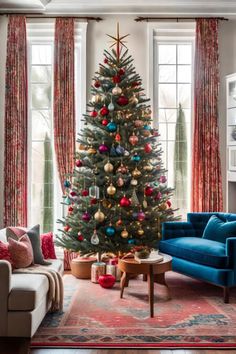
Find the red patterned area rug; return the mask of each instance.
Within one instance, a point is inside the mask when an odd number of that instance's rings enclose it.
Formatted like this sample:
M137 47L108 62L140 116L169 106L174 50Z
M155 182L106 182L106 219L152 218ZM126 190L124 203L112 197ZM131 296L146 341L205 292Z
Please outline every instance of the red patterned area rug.
M166 279L170 289L171 299L168 299L165 287L155 284L155 318L150 318L147 291L147 283L140 278L131 280L129 286L124 292L124 298L120 299L119 282L111 289L105 289L89 280L79 280L71 275L64 275L65 295L64 312L47 315L32 340L31 347L37 347L108 348L197 348L201 347L236 348L236 290L232 290L229 304L223 304L222 289L215 286L198 281L173 272L166 273Z

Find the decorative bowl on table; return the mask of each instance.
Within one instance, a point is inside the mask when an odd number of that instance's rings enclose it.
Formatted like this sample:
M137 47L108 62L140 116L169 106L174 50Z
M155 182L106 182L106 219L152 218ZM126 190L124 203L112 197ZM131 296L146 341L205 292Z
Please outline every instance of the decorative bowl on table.
M150 249L146 247L141 247L137 246L134 250L134 253L135 257L142 259L147 259L150 255Z

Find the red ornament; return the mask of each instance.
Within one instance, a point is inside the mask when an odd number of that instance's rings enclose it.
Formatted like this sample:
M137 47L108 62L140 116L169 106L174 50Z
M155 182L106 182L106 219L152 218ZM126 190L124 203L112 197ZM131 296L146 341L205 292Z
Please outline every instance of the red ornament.
M74 191L71 191L70 194L71 197L76 197L77 195L78 194Z
M86 197L87 196L89 195L89 191L87 190L83 190L82 192L82 196Z
M105 116L109 114L109 111L107 107L105 106L103 106L100 111L100 114L103 116Z
M121 105L119 106L124 106L128 104L129 102L128 98L123 95L121 95L117 100L117 104Z
M145 189L145 195L147 196L151 196L153 193L153 188L149 186L148 185Z
M150 143L146 143L144 147L144 151L147 153L150 153L152 151L152 147Z
M103 119L102 121L102 125L106 126L107 125L109 121L107 119Z
M70 227L69 225L65 225L64 227L64 231L67 232L69 231Z
M121 224L123 223L121 217L116 223L117 226L123 225Z
M83 241L84 239L84 238L80 232L78 234L78 239L79 241Z
M143 211L139 211L141 212L138 212L137 217L138 221L143 221L145 218L145 213Z
M156 201L160 200L162 197L162 196L161 192L158 192L154 199Z
M99 80L96 80L94 83L94 87L97 88L99 88L101 85Z
M113 275L109 274L104 274L106 275L100 275L98 279L99 284L104 288L112 288L115 283L116 279Z
M95 111L91 111L90 114L90 116L94 118L97 117L98 114L97 111L93 110Z
M97 204L98 200L96 198L93 198L90 200L90 204L93 205Z
M169 208L172 206L170 205L172 205L170 200L166 200L168 201L166 203Z
M119 75L115 75L113 78L113 83L117 84L121 82L121 77Z
M130 144L134 146L135 145L137 144L139 139L138 138L135 134L134 134L130 136L129 139Z
M82 160L76 160L76 163L75 163L77 167L82 167L83 165L83 164Z
M125 71L122 67L120 70L119 68L118 74L120 75L124 75L125 73Z
M107 64L108 63L108 59L106 58L104 58L104 63Z
M131 201L125 196L121 198L120 202L120 206L123 207L129 207L131 205Z
M68 209L69 212L72 212L74 209L71 205Z
M115 140L116 142L120 142L121 141L121 137L119 133L118 132L115 136Z
M139 86L140 83L136 81L135 81L130 85L133 87Z

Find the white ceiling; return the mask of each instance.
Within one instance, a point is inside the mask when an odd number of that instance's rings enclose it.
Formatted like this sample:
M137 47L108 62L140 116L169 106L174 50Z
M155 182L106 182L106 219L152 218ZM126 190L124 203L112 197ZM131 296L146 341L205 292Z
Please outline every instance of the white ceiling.
M8 11L15 12L34 12L48 14L74 15L78 14L83 15L94 15L117 14L126 14L162 16L185 16L192 15L219 16L236 17L236 0L217 0L213 1L195 0L115 0L20 0L0 0L0 12Z

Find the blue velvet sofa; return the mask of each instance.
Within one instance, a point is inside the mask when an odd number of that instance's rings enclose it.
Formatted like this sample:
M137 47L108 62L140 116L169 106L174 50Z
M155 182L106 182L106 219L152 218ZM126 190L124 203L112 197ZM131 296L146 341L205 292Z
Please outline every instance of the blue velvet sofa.
M215 284L223 288L224 292L224 303L229 302L229 289L236 285L236 231L235 236L231 233L229 238L227 233L224 241L217 239L219 235L213 231L210 239L204 238L204 232L209 220L214 215L218 217L213 219L221 220L228 225L236 225L236 214L224 213L187 213L187 222L164 222L162 225L162 240L160 241L159 248L161 252L171 255L173 257L172 270L197 279ZM234 222L229 224L230 221Z

